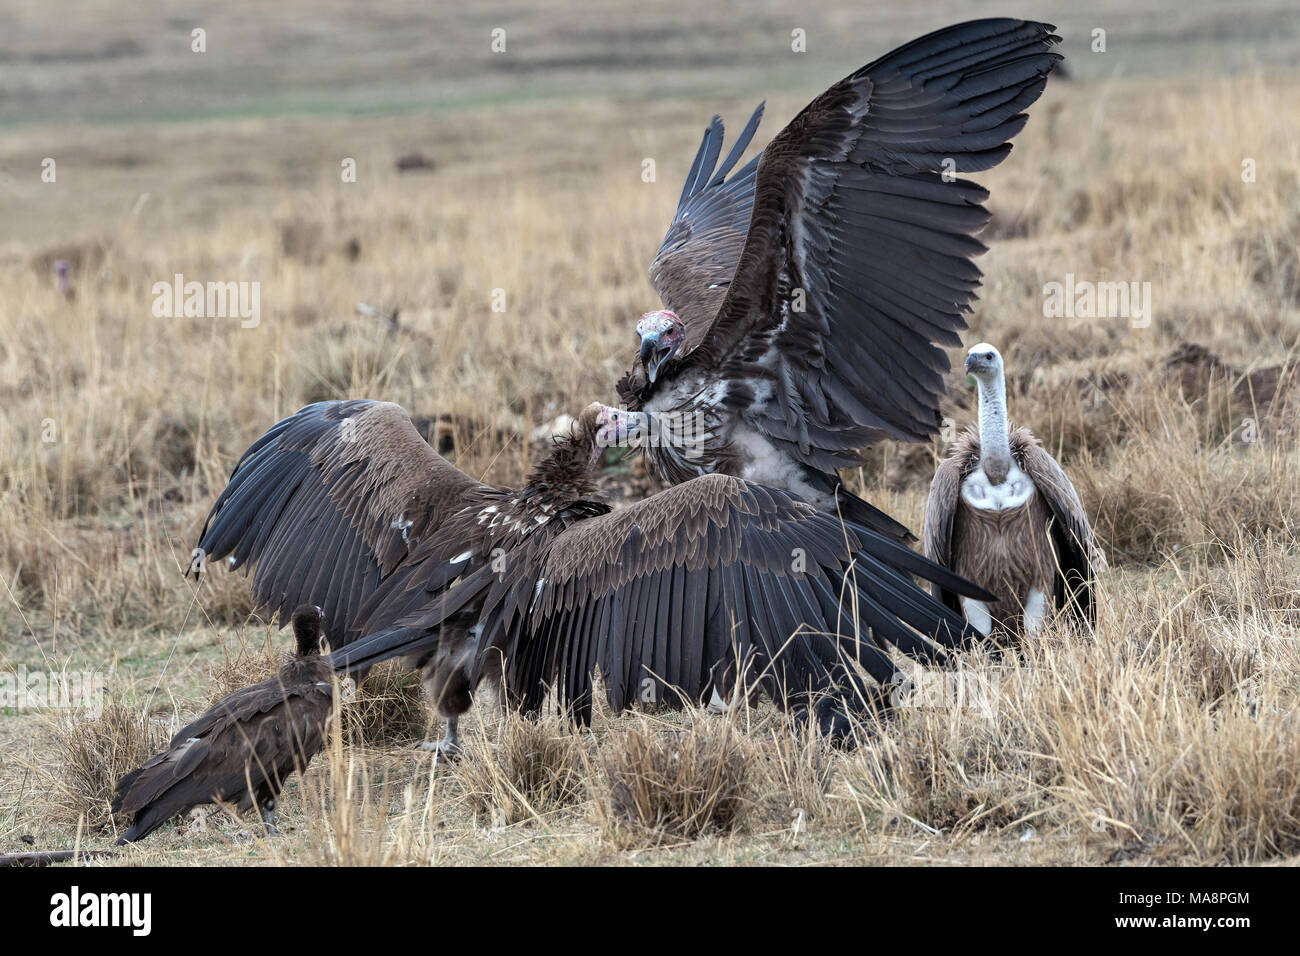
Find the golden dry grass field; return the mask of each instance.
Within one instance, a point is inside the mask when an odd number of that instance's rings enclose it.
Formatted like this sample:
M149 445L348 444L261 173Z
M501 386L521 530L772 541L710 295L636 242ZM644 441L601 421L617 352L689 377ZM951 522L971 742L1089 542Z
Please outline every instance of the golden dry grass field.
M447 768L410 746L426 732L415 676L388 668L361 688L329 750L285 791L283 836L242 838L243 824L219 814L162 829L109 864L847 863L1034 864L1295 863L1300 857L1300 468L1291 369L1300 354L1300 89L1294 19L1282 5L1019 5L758 5L750 12L603 3L435 10L424 4L234 6L209 23L172 16L141 0L84 5L76 18L21 1L0 14L0 258L0 672L95 674L102 713L11 706L0 712L0 851L110 846L116 832L105 803L112 779L225 690L267 674L291 642L254 613L246 580L219 570L199 585L182 578L204 518L240 452L270 424L312 400L366 396L401 403L462 469L499 483L517 482L541 448L537 427L592 400L613 401L613 384L633 354L635 317L658 304L646 276L705 122L716 110L737 129L759 98L769 101L760 144L822 88L905 39L960 19L1009 13L1057 22L1071 74L1050 83L1007 162L979 178L992 192L983 288L965 340L995 342L1006 357L1012 418L1034 429L1072 476L1109 558L1094 635L1052 629L1020 658L963 659L949 686L989 689L988 698L901 708L856 752L829 752L763 707L731 716L599 716L591 732L500 718L494 706L476 708L465 759ZM940 443L881 446L848 482L917 530ZM152 285L179 272L188 279L260 282L261 320L154 317ZM1045 285L1076 280L1150 282L1150 322L1044 316ZM614 499L650 490L638 466L612 465L603 479ZM953 373L948 412L958 428L973 422L972 387ZM417 152L434 168L399 172L394 161ZM207 26L208 54L189 52L192 27ZM493 61L489 32L505 27L508 51ZM809 53L791 54L790 29L807 29ZM1106 27L1109 53L1090 52L1091 29ZM69 264L66 294L53 269Z

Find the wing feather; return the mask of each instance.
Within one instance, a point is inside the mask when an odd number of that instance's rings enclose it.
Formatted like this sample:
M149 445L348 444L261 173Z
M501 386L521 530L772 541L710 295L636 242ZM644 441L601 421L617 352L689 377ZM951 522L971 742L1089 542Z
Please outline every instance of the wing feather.
M710 321L687 323L685 344L673 370L661 376L657 389L685 370L703 368L739 378L757 360L778 384L740 411L761 432L788 441L791 456L822 471L855 463L860 448L883 437L918 441L934 433L948 360L942 347L958 344L981 277L972 260L985 249L974 236L988 221L983 188L944 174L985 170L1003 159L1059 57L1052 49L1059 39L1046 24L1004 19L968 22L919 38L852 74L814 100L764 150L756 170L752 210L746 239L725 297Z
M324 608L329 642L337 648L362 634L362 608L387 576L411 558L420 541L431 536L450 515L489 489L455 468L428 446L400 406L366 400L312 404L271 427L242 455L229 482L211 510L198 545L209 561L233 557L233 567L254 567L253 590L260 605L284 621L295 606L310 602Z
M1094 591L1096 574L1106 568L1106 559L1094 538L1086 512L1074 486L1056 461L1025 428L1014 429L1011 436L1013 456L1041 495L1053 518L1052 532L1059 564L1056 600L1058 607L1067 607L1080 619L1095 626L1096 612Z
M650 268L650 278L665 307L676 312L686 325L709 323L721 304L741 254L752 209L757 157L727 179L751 142L765 109L759 105L719 166L715 169L725 130L719 117L715 116L707 128L685 182L673 220Z
M539 672L526 650L506 654L510 686L553 684L561 676L570 702L578 699L597 668L605 682L608 703L616 712L639 702L642 681L649 676L670 684L654 701L699 700L723 673L726 690L739 675L734 665L753 658L767 690L779 699L854 683L847 661L858 659L877 680L889 681L894 669L885 652L866 636L871 632L908 655L929 663L942 660L942 648L972 637L962 620L913 583L912 574L936 578L975 595L984 592L883 536L821 512L783 492L727 476L709 475L684 483L622 509L578 522L511 559L535 564L538 570L498 584L486 602L480 662L496 650L509 650L512 641L557 647ZM575 615L539 600L526 616L516 612L514 592L539 576L553 589L573 588L575 606L592 608ZM832 596L844 584L849 595Z

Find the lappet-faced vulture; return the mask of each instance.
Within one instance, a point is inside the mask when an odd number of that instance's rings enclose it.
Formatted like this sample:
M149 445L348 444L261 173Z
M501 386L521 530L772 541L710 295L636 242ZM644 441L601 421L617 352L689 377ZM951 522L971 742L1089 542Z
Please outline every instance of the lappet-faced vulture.
M731 476L711 475L683 483L613 513L594 493L594 470L605 446L625 441L622 423L611 421L599 405L589 406L518 489L492 487L463 475L424 442L399 406L361 400L316 404L277 424L245 453L210 516L199 547L211 558L254 567L253 590L260 604L273 609L310 599L325 600L336 667L353 673L402 655L424 665L426 685L449 729L439 749L456 750L456 722L483 676L503 679L506 700L529 711L540 707L549 688L579 723L591 717L594 675L599 674L612 710L729 698L739 685L759 686L800 714L812 706L822 727L843 734L846 713L874 699L858 670L887 685L896 671L886 651L892 646L921 661L942 660L945 649L977 636L960 618L913 582L913 573L970 597L992 596L881 534L839 521L782 491Z
M650 276L666 309L642 316L640 360L618 385L635 443L645 450L652 471L669 484L707 473L730 474L774 486L902 541L911 538L904 527L839 487L838 469L861 463L861 450L880 439L924 440L936 432L948 346L958 345L981 275L973 260L985 247L973 237L987 223L986 190L955 175L988 169L1004 159L1059 58L1051 25L1010 19L988 19L959 24L922 37L862 68L817 97L772 140L758 158L727 179L758 124L756 115L715 173L723 131L716 120L706 133Z
M992 346L983 342L970 348L964 368L976 379L979 395L978 436L968 433L958 440L934 476L925 514L924 549L929 558L978 583L998 597L991 603L936 587L934 592L953 610L960 608L971 625L987 636L996 628L1012 636L1037 634L1052 609L1066 609L1079 619L1095 624L1094 575L1105 566L1104 555L1096 545L1081 500L1061 467L1026 428L1009 428L1002 355Z
M176 734L167 749L124 777L117 783L111 809L132 815L132 823L118 843L138 841L171 818L200 805L219 801L233 804L242 812L254 807L268 830L273 830L272 817L284 781L295 772L301 772L320 749L333 700L333 670L320 651L322 613L319 607L302 605L291 614L297 650L276 676L228 695Z

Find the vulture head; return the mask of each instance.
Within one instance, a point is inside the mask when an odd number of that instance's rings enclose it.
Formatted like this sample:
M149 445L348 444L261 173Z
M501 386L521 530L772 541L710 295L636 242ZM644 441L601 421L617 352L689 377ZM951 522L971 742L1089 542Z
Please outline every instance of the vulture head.
M684 338L685 327L676 313L668 310L658 310L643 314L635 327L640 340L640 358L650 382L654 383L662 365L675 355Z
M970 347L965 362L965 372L975 378L978 383L987 386L1003 378L1004 368L1002 356L995 347L987 343L981 343Z
M601 447L636 447L647 430L649 416L642 412L633 412L596 403L589 407L596 409L596 443Z
M324 615L322 610L319 606L304 604L295 608L291 619L296 641L296 650L299 657L313 656L319 654Z

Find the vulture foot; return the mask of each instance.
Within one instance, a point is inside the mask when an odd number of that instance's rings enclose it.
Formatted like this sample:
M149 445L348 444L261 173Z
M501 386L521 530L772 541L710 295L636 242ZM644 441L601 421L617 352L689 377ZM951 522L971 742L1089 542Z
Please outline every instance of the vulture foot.
M258 833L268 837L281 835L281 831L274 824L274 809L265 805L258 806L257 816L261 824L256 833L251 829L245 829L238 832L234 835L234 839L240 841L252 840Z
M234 833L230 839L234 842L249 842L261 837L273 837L282 835L282 831L272 824L254 829L243 829Z
M438 742L424 741L416 745L418 749L435 753L441 757L450 760L458 759L463 753L457 732L458 717L448 718L446 732L444 738Z

